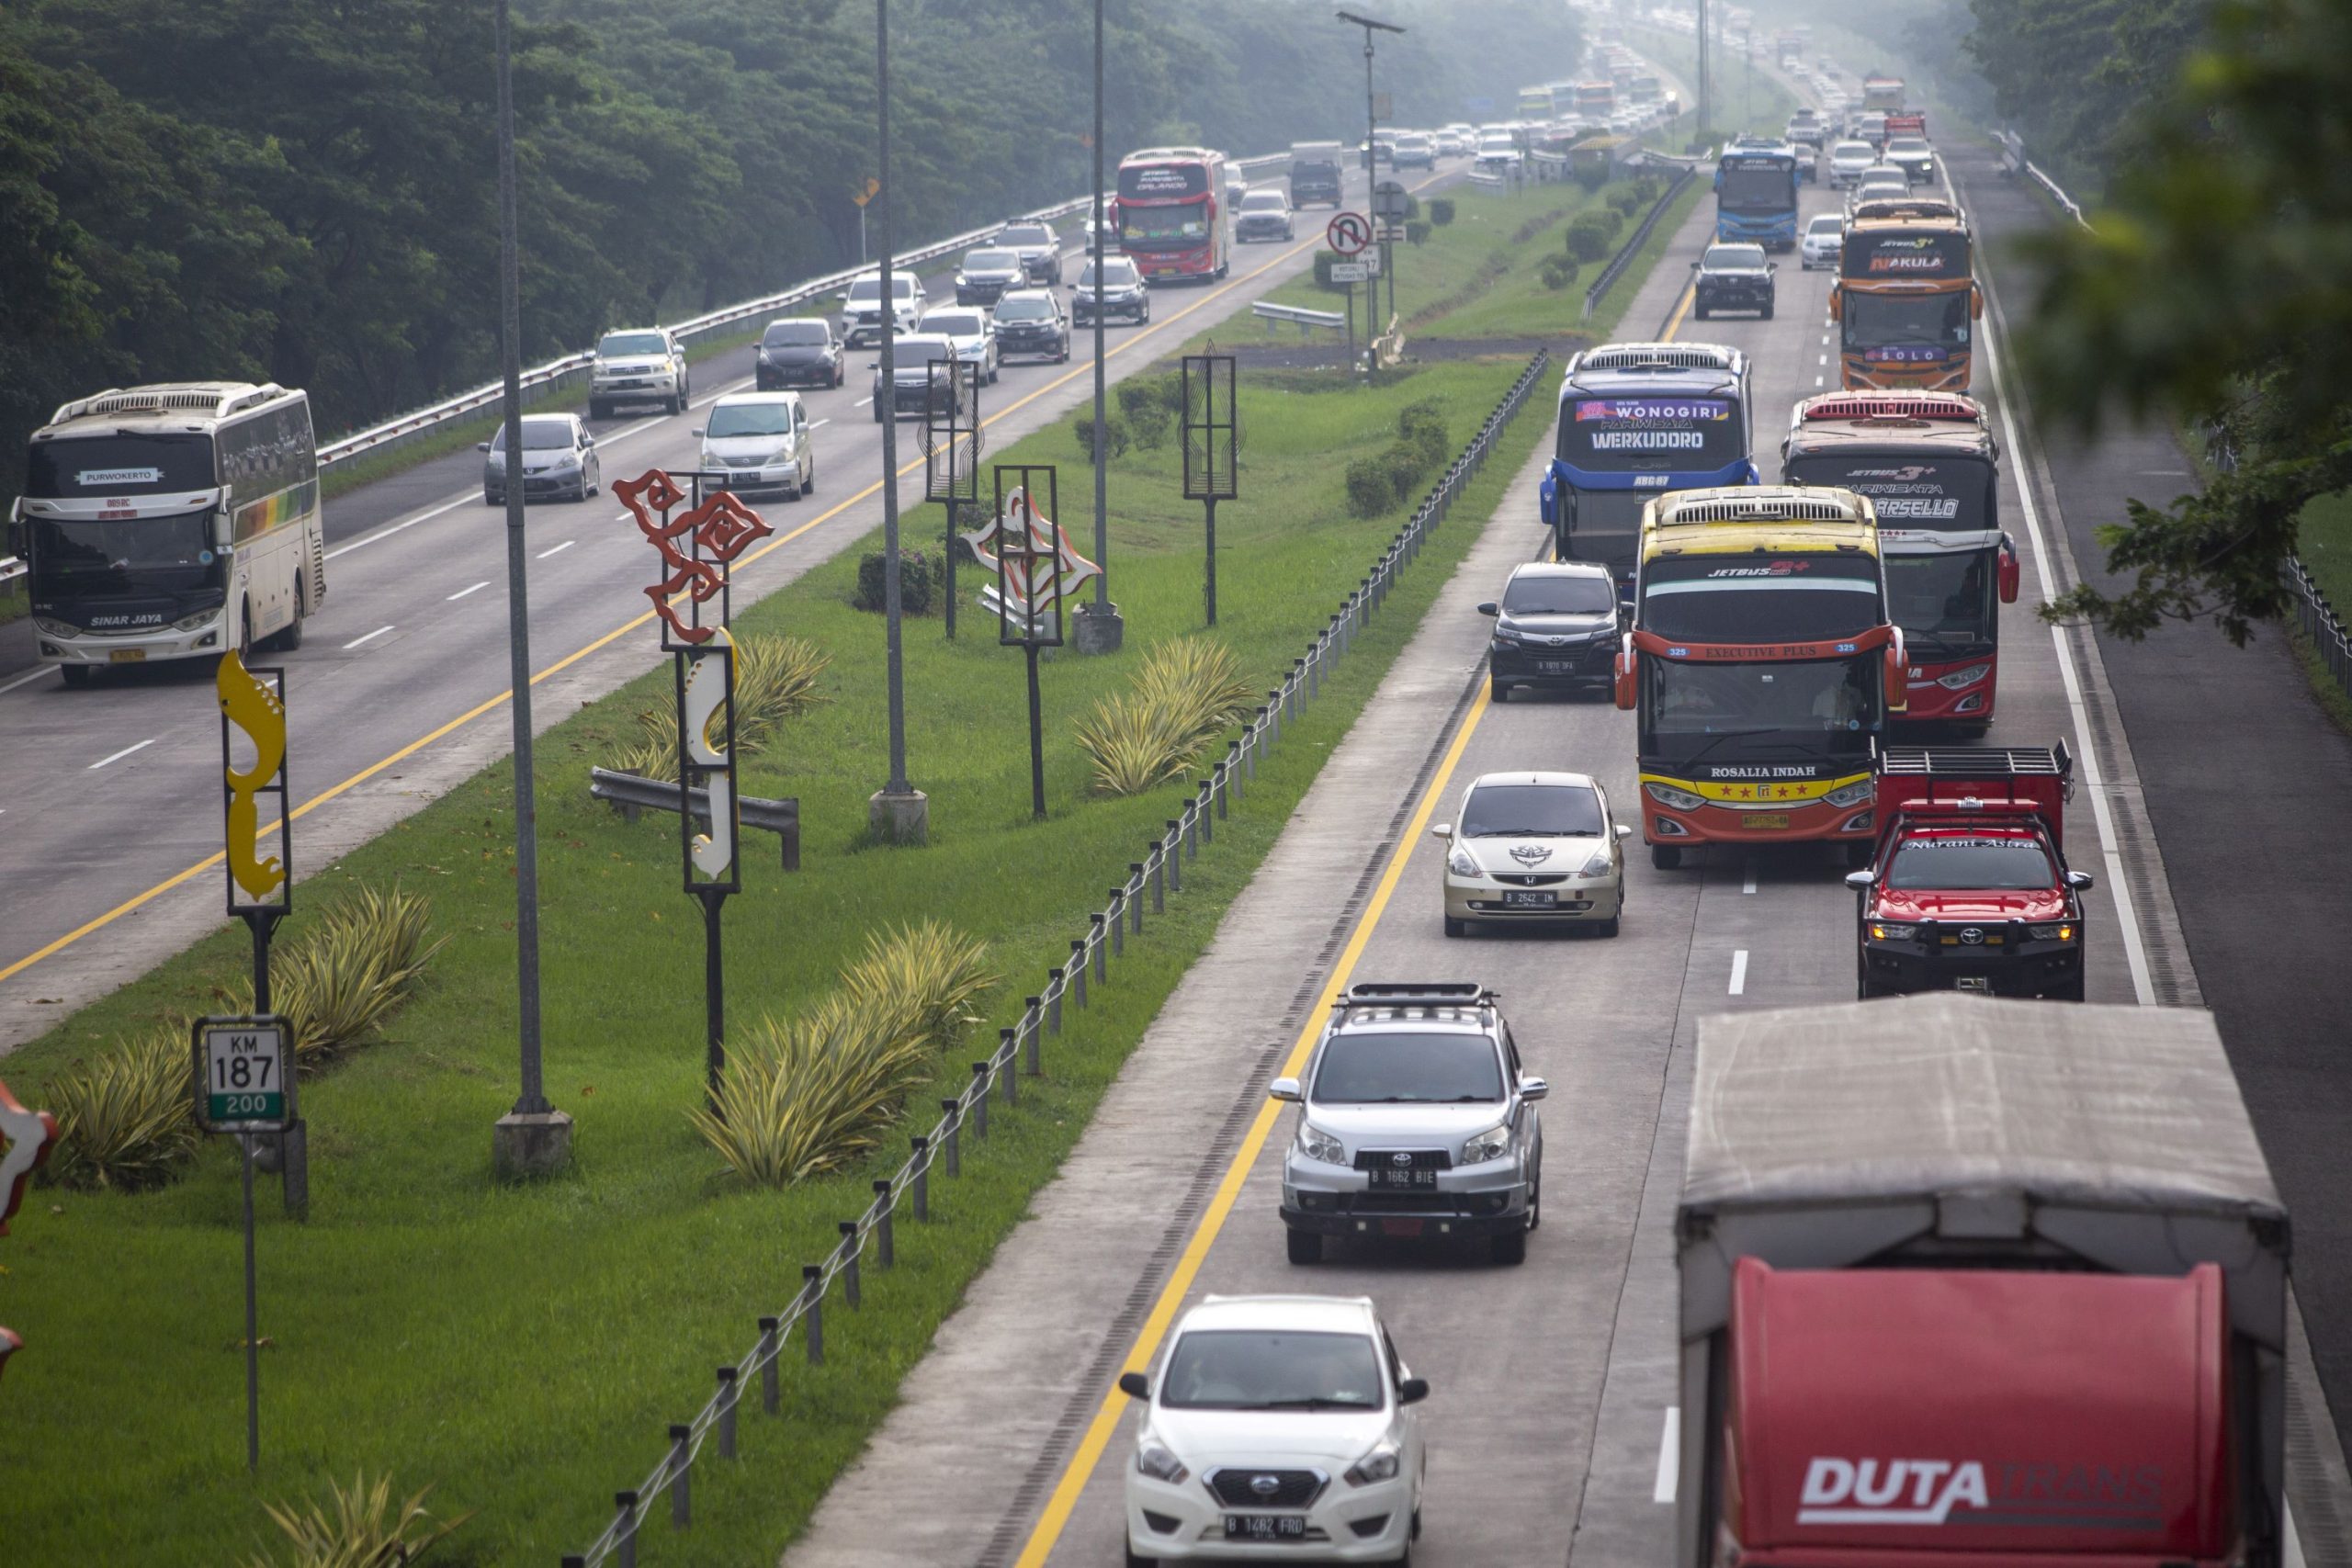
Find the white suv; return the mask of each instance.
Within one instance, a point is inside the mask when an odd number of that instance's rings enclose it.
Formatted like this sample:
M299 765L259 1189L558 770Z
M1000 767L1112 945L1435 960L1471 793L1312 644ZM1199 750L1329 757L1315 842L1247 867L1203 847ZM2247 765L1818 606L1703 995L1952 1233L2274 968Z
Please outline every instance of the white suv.
M675 335L665 328L649 328L608 332L597 344L591 368L590 412L593 418L607 418L622 403L661 402L673 414L684 412L691 392L684 353Z
M840 324L845 344L853 348L867 341L879 341L882 330L880 281L878 273L854 279L847 289ZM909 271L894 271L892 280L897 333L913 333L927 304L927 295L921 278Z
M1125 1467L1126 1563L1137 1565L1279 1557L1285 1562L1395 1563L1407 1562L1419 1529L1426 1453L1416 1405L1429 1394L1428 1382L1410 1374L1369 1298L1209 1295L1179 1320L1155 1381L1132 1371L1121 1376L1118 1387L1141 1405L1132 1461Z

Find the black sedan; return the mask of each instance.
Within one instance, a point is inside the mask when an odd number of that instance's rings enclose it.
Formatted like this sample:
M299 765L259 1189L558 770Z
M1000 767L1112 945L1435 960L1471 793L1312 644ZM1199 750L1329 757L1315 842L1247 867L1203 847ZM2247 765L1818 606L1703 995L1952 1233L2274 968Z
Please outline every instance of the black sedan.
M1009 290L1025 286L1029 276L1020 254L1009 248L987 248L967 253L954 281L956 303L962 306L992 306Z
M767 391L794 387L836 388L843 384L846 373L845 352L828 321L820 318L797 318L771 321L764 330L755 355L755 383L757 390Z
M1710 244L1701 259L1691 265L1696 271L1691 314L1702 321L1716 311L1754 310L1765 320L1773 318L1776 295L1775 265L1769 261L1761 245L1750 243Z
M1057 363L1068 362L1071 355L1069 321L1057 296L1048 290L1015 290L1001 297L993 315L1001 360L1009 360L1017 355L1038 357Z
M1102 312L1105 321L1120 317L1140 325L1149 321L1149 301L1143 277L1132 261L1125 257L1104 258L1101 284ZM1087 324L1092 321L1097 290L1093 264L1090 259L1073 288L1071 314L1075 323Z

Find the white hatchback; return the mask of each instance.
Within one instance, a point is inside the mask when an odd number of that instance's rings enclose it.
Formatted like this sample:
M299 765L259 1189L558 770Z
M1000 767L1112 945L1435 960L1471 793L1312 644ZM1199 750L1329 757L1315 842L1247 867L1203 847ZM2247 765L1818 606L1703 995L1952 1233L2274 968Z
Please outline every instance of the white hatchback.
M1841 257L1844 220L1836 213L1826 213L1815 216L1804 231L1801 243L1801 267L1806 271L1820 266L1836 269Z
M1430 1390L1402 1361L1371 1299L1298 1295L1207 1296L1179 1321L1155 1381L1138 1372L1123 1373L1118 1387L1141 1405L1132 1460L1125 1468L1127 1565L1280 1558L1287 1562L1394 1564L1407 1560L1419 1531L1425 1451L1416 1405Z
M1449 845L1443 870L1443 931L1449 938L1468 935L1479 922L1589 925L1602 938L1619 935L1625 899L1622 844L1634 829L1614 823L1607 796L1597 781L1583 773L1520 772L1483 774L1465 790L1455 822L1433 825L1430 833Z

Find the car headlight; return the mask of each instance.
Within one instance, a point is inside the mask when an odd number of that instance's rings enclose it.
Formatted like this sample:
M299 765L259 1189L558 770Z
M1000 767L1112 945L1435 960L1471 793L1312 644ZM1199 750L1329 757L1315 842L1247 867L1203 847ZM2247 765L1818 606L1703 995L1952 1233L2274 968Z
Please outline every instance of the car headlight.
M1450 852L1447 859L1447 866L1450 873L1457 876L1468 878L1478 878L1485 874L1481 866L1465 848L1456 846Z
M1645 790L1655 801L1679 810L1697 810L1705 805L1704 798L1693 793L1659 783L1653 782L1645 784Z
M1169 1449L1149 1434L1138 1441L1136 1455L1136 1466L1139 1472L1157 1480L1172 1484L1181 1483L1187 1479L1189 1473L1186 1468Z
M1347 1165L1347 1157L1342 1144L1334 1136L1302 1118L1299 1126L1296 1140L1298 1150L1307 1158L1328 1164Z
M2028 928L2030 935L2035 940L2066 942L2074 940L2075 929L2073 922L2033 924Z
M1460 1158L1463 1166L1487 1162L1508 1156L1511 1147L1511 1127L1504 1122L1476 1135L1464 1143Z
M1834 789L1823 796L1824 803L1833 807L1843 808L1865 803L1872 797L1874 787L1873 782L1866 780Z
M1509 642L1519 642L1524 634L1513 625L1498 618L1493 629L1493 635L1498 640Z
M1869 929L1871 939L1875 941L1908 941L1915 935L1916 926L1912 924L1872 922Z
M1938 678L1937 683L1946 689L1960 690L1978 682L1987 676L1992 667L1990 663L1980 663L1968 666Z
M557 470L564 470L579 468L581 460L576 452L567 452L558 457L550 466Z
M1399 1449L1393 1439L1384 1438L1344 1472L1344 1478L1350 1484L1358 1486L1393 1480L1398 1475L1401 1466Z
M1596 852L1577 874L1589 877L1607 874L1611 867L1611 854L1605 848Z

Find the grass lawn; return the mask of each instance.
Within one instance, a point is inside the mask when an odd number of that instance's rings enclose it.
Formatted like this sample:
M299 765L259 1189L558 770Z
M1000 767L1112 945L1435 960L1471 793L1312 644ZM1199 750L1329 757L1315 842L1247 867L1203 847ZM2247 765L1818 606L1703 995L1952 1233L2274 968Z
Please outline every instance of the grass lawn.
M546 1564L598 1533L616 1488L632 1484L753 1336L904 1148L899 1138L869 1168L780 1193L736 1188L684 1120L701 1092L700 930L678 884L674 824L625 824L585 799L585 770L627 737L666 668L563 722L539 744L548 1090L578 1122L576 1169L539 1186L502 1188L488 1172L489 1127L514 1098L513 892L506 767L494 767L304 885L307 908L357 881L425 891L450 944L383 1042L305 1087L313 1155L311 1221L289 1224L265 1186L259 1242L265 1455L257 1482L244 1473L236 1164L217 1141L177 1186L133 1198L36 1190L0 1251L0 1316L27 1340L8 1371L0 1438L0 1533L8 1562L194 1564L242 1560L266 1539L261 1502L318 1494L328 1477L390 1469L402 1493L433 1482L437 1511L481 1510L435 1561ZM746 885L726 911L732 1032L813 1002L876 927L930 917L987 938L1002 984L979 1038L991 1040L1176 804L1175 795L1091 800L1070 726L1153 643L1199 624L1198 506L1179 501L1173 447L1129 454L1112 473L1114 592L1127 617L1129 651L1116 660L1050 657L1044 673L1050 820L1029 821L1022 664L974 614L951 645L935 617L910 622L906 652L910 774L933 802L930 846L889 851L866 842L865 798L886 777L881 624L848 606L857 549L744 611L739 629L787 631L835 650L820 706L745 768L745 792L800 798L805 869L782 876L764 835L748 836ZM786 1351L782 1419L743 1412L742 1460L697 1466L695 1529L673 1538L653 1499L647 1547L664 1564L771 1561L894 1403L899 1380L1081 1131L1100 1094L1250 874L1548 423L1542 399L1280 749L1170 904L1046 1055L1046 1074L934 1190L935 1222L900 1224L897 1269L867 1268L862 1313L828 1302L825 1367ZM1330 376L1250 376L1244 500L1220 508L1220 632L1261 686L1272 686L1396 526L1346 517L1337 478L1351 459L1386 446L1404 403L1442 399L1457 448L1518 372L1517 360L1430 366L1355 389ZM223 931L8 1057L6 1077L29 1105L53 1074L163 1013L204 1010L244 961L243 932ZM1066 421L1005 452L1064 464L1067 522L1080 522L1084 468ZM910 515L915 538L936 537L937 511ZM944 1091L978 1048L941 1064Z

